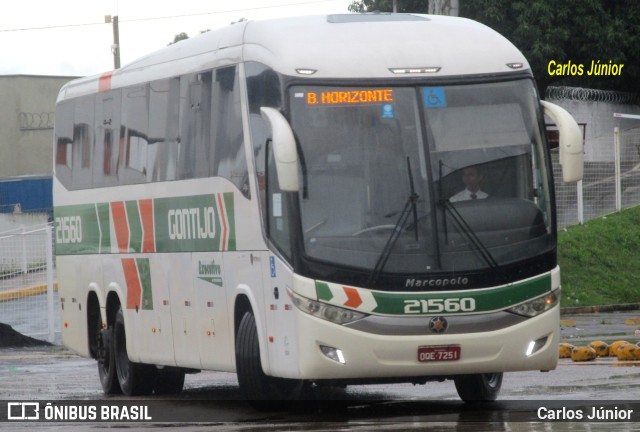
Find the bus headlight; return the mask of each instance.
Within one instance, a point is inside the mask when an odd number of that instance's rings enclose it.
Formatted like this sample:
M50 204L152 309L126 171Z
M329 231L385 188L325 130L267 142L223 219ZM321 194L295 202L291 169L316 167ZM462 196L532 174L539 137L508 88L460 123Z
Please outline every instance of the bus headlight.
M560 300L560 289L557 289L547 294L518 305L507 310L509 312L528 317L533 317L545 312L558 304Z
M335 306L309 299L298 295L289 290L288 291L294 305L303 312L322 319L338 324L346 324L363 318L367 315L356 311Z

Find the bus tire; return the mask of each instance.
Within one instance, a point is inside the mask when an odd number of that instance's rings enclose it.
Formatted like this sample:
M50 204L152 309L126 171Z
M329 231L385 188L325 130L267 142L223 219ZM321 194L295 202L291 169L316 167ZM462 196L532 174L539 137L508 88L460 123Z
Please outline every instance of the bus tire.
M155 393L161 395L167 395L178 394L183 390L185 379L185 373L184 369L166 366L163 368L158 370L156 378Z
M123 393L128 396L137 395L148 395L152 393L156 383L155 380L157 372L157 368L153 365L130 362L126 347L126 337L124 319L122 308L120 308L116 315L114 326L114 351L116 368L118 381Z
M239 385L242 396L251 403L253 407L261 410L278 409L284 407L281 401L294 400L300 397L305 383L301 380L278 378L266 376L261 366L259 343L255 320L252 311L244 313L237 332L235 348L236 352L236 366Z
M99 325L98 329L96 357L98 366L99 377L103 391L107 395L119 394L122 393L118 379L115 362L113 338L113 327L103 328Z
M495 401L499 394L501 388L503 377L503 372L497 373L477 374L461 375L454 377L455 386L459 396L464 402L482 402Z

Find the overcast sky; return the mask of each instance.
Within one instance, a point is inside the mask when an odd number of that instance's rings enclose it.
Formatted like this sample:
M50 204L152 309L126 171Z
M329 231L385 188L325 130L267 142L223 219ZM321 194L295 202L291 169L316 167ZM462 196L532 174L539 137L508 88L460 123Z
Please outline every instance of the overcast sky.
M184 32L193 37L203 30L220 28L242 18L256 20L288 16L331 13L346 13L351 0L169 0L18 0L4 7L0 19L0 45L2 49L2 59L0 63L0 75L15 74L84 76L96 74L113 69L113 56L111 50L113 39L113 26L105 23L105 15L118 15L120 23L121 64L125 65L135 59L165 46L172 41L176 34Z

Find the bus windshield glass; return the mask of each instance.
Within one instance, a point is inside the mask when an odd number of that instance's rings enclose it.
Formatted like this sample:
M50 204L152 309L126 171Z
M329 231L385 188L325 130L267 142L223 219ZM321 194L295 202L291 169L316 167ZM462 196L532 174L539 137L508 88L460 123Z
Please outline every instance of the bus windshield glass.
M546 170L536 92L530 79L503 82L427 87L370 87L296 86L290 89L291 123L299 144L303 185L299 191L300 212L306 256L311 259L365 271L393 274L474 271L516 263L549 251L553 248L549 190L549 174Z

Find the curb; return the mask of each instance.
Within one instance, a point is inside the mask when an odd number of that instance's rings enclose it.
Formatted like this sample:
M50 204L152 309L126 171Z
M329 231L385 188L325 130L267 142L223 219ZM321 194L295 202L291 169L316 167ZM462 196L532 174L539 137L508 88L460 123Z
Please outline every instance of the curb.
M584 314L599 313L614 312L629 311L640 310L640 303L628 303L626 304L598 305L591 306L575 307L565 307L560 309L560 315L571 315Z
M29 287L0 292L0 303L23 298L47 293L48 287L47 283L40 285ZM54 284L54 291L58 291L58 285L56 281Z

